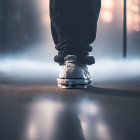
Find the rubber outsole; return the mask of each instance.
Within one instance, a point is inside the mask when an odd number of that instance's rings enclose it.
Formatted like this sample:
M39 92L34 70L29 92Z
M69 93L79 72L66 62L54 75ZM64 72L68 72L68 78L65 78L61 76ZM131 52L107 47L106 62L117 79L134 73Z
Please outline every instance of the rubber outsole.
M63 79L57 78L58 87L68 89L76 89L76 88L78 89L83 88L81 89L86 88L87 88L91 86L92 86L92 78L88 79Z

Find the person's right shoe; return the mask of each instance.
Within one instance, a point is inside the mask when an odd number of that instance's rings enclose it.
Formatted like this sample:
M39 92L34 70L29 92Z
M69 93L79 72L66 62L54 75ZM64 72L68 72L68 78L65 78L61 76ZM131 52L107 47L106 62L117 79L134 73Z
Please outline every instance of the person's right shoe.
M73 55L69 55L67 56L66 56L64 60L65 60L65 64L63 69L61 73L60 73L58 78L57 79L58 87L63 88L87 88L87 87L92 85L92 78L91 78L89 73L88 70L87 66L82 64L78 62L77 57L78 56Z

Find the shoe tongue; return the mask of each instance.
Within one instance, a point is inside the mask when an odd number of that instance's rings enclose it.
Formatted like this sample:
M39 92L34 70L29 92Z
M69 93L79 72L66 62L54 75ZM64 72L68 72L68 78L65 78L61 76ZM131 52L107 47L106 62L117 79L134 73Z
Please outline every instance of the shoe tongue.
M73 62L77 62L77 56L75 55L69 55L65 57L64 60L64 61Z

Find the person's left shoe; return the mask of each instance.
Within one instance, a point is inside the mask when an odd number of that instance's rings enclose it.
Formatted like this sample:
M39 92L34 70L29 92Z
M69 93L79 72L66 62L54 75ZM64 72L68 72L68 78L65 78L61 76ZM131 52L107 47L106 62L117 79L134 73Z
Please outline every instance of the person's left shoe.
M57 79L58 87L63 88L86 88L92 85L92 78L91 78L89 73L88 70L87 66L82 64L77 60L77 56L73 55L69 55L63 60L65 60L65 64L63 69L61 73L60 73L58 78Z

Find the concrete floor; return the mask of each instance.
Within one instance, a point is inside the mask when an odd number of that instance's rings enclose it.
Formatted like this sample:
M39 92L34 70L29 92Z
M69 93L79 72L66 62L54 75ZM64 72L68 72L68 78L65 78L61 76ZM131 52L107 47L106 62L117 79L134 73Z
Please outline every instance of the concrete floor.
M50 81L48 85L48 81L38 82L17 81L13 81L3 76L0 83L0 140L85 140L83 139L90 140L140 140L140 83L139 78L122 81L95 83L93 87L85 90L81 89L69 89L71 90L61 89L57 88L55 81Z

